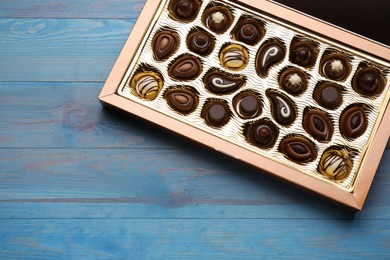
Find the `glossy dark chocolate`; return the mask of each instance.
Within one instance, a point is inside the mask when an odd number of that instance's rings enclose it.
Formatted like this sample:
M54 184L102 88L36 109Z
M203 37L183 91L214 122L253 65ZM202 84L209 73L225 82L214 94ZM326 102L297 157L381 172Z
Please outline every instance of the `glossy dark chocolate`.
M318 51L311 40L303 40L293 39L290 49L290 60L291 62L303 67L308 68L312 67L315 63L318 55Z
M169 9L173 17L179 20L187 21L191 21L195 19L199 11L200 4L198 0L174 0L170 2L170 6Z
M256 19L247 17L241 17L233 30L233 37L237 40L250 45L254 45L258 43L263 37L265 33L264 27L262 23Z
M205 12L203 20L206 27L213 31L217 33L224 33L230 26L233 20L233 17L230 10L225 7L221 6L216 6L214 7L206 8L206 12Z
M196 94L192 91L188 89L183 89L180 88L176 89L172 89L168 90L165 94L165 99L166 99L169 106L173 109L184 114L187 114L193 112L197 107L198 103L198 99Z
M372 97L382 93L383 90L386 83L386 81L383 75L378 69L374 68L368 68L359 68L352 81L352 86L355 91L360 94L366 96Z
M305 72L299 69L290 67L285 70L282 74L280 78L279 83L282 89L283 89L290 94L295 95L299 95L303 93L307 88L307 85L308 77Z
M249 119L253 118L257 116L262 113L261 101L257 94L251 91L246 91L236 95L233 99L233 105L236 112L241 118L245 119Z
M202 66L200 61L197 57L189 55L185 55L178 58L172 63L168 71L170 76L177 79L182 80L190 80L194 79L198 77L202 71Z
M245 80L243 76L238 76L217 70L211 70L205 75L204 80L205 88L214 93L221 94L225 94L230 93L236 90L241 87L245 84Z
M318 171L325 176L330 179L335 180L340 180L344 179L348 176L352 169L352 162L350 158L346 149L338 148L330 148L324 152L320 160L318 167Z
M221 127L224 125L229 121L231 114L229 107L224 101L220 100L214 100L206 103L203 108L202 111L201 115L209 126L217 127Z
M279 151L286 155L289 159L295 162L300 163L306 163L315 160L317 156L317 151L315 146L310 140L305 137L301 136L288 136L283 139L280 143L279 147Z
M279 133L278 128L268 119L262 119L258 121L249 125L246 135L249 142L254 145L258 147L263 149L267 149L273 147L278 137Z
M275 65L279 63L284 59L286 51L284 45L275 39L264 44L261 47L257 55L256 60L256 70L258 74L262 77L266 77L268 74L270 68Z
M295 121L296 117L296 107L294 103L291 99L284 95L276 91L272 90L267 90L266 94L271 103L271 110L273 118L280 124L284 126L288 126L290 125Z
M362 135L366 130L368 122L367 117L364 111L363 106L364 105L354 105L347 107L342 113L339 123L340 131L343 136L348 139L353 139L358 137Z
M188 39L188 49L200 55L209 55L212 51L214 47L215 43L214 39L209 33L202 29L199 29L189 34Z
M153 51L157 60L164 60L168 58L177 50L178 46L178 37L172 32L166 30L160 32L155 35L153 42L154 42L153 47Z
M317 109L308 109L304 112L303 119L303 128L316 139L319 141L324 142L330 141L332 137L333 133L333 125L328 115L327 115L323 112Z
M320 66L322 75L332 80L340 81L345 79L349 74L350 70L349 65L350 67L349 62L347 58L344 55L340 54L328 54L322 61Z
M313 93L313 98L317 103L325 108L330 109L335 109L340 106L343 100L341 86L339 86L333 83L328 82L324 82L317 85Z

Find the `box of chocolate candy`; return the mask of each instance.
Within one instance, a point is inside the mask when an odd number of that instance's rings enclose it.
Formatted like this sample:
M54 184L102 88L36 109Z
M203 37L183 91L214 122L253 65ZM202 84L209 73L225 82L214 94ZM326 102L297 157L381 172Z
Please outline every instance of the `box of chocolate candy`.
M390 48L269 1L227 0L148 0L99 96L100 100L104 105L131 113L199 142L353 209L361 210L387 142L390 131L389 93L390 71Z

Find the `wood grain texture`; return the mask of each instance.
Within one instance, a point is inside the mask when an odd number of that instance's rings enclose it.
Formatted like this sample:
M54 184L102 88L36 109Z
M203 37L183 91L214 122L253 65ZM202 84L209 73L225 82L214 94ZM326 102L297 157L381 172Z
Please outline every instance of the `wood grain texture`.
M386 150L363 211L355 214L331 204L279 181L258 170L136 118L103 109L97 100L97 96L117 57L143 5L146 0L56 0L0 0L0 259L363 259L390 259L390 149Z

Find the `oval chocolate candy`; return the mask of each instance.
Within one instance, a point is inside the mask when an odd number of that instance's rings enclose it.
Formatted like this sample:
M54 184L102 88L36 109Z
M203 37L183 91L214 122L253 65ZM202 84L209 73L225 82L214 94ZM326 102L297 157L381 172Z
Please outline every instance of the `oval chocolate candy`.
M280 124L284 126L288 126L290 125L295 121L296 117L296 107L294 103L291 99L284 95L274 90L266 90L266 94L271 103L271 110L273 118Z
M202 66L199 58L189 55L185 55L176 59L171 65L168 71L169 75L173 78L175 78L181 80L191 80L196 78L201 74L202 70Z
M289 159L295 162L300 163L307 163L316 159L317 155L317 151L315 146L310 140L305 137L301 136L288 136L283 139L280 143L279 147L279 151L286 155Z
M304 112L303 119L303 128L316 139L323 142L330 141L332 137L333 133L333 125L328 115L327 115L323 112L317 109L308 109Z
M157 60L164 60L168 58L175 52L178 46L178 38L173 32L167 31L161 31L155 35L153 42L154 42L153 47L153 51Z
M365 112L363 108L363 105L353 105L348 107L342 112L341 117L339 122L341 134L348 139L352 139L356 138L360 136L365 132L367 128L368 122Z
M184 114L188 114L192 112L197 108L198 104L198 99L196 94L192 91L188 89L178 88L176 89L172 89L168 90L165 94L165 99L166 99L169 106L173 109Z

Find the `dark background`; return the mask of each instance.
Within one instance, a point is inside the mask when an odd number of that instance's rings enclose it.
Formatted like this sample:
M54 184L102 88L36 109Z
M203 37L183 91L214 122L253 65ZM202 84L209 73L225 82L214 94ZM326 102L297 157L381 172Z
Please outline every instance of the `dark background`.
M341 27L390 46L390 0L273 0L276 2L286 5L315 17L326 21Z

